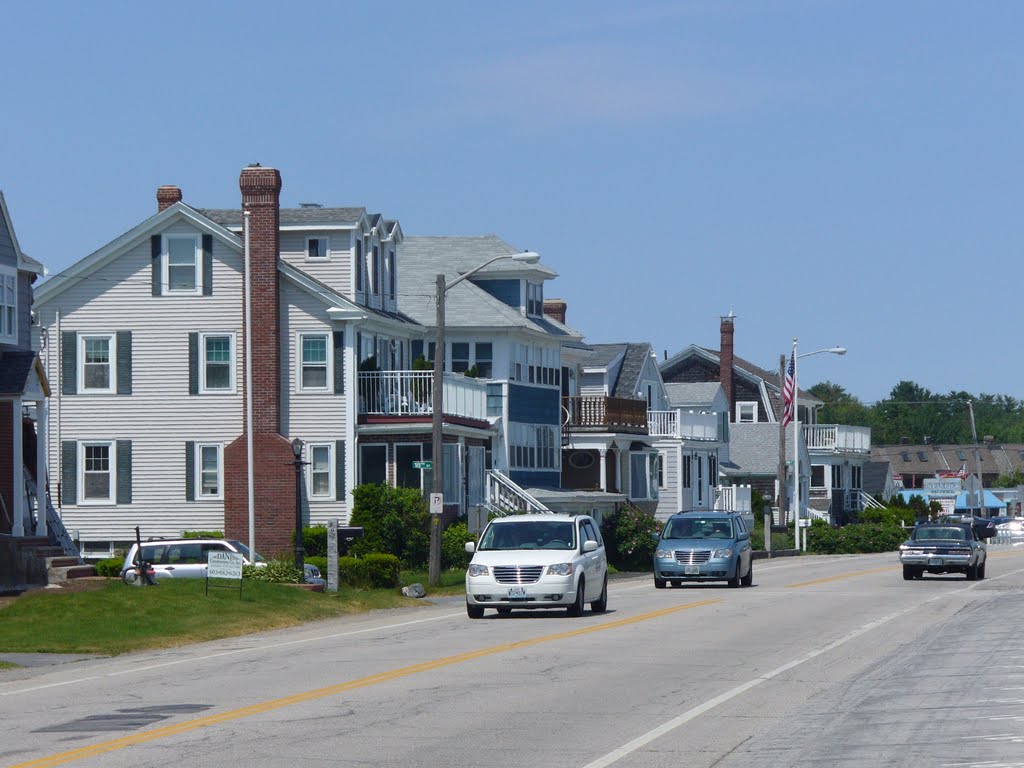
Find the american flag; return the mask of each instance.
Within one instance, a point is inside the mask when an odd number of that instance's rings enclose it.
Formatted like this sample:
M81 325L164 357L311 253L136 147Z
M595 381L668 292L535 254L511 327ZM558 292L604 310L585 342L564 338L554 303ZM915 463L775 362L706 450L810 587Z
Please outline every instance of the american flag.
M957 472L956 476L962 479L966 478L966 464L965 462Z
M795 356L791 357L784 381L782 394L784 407L782 417L782 425L786 426L794 419L795 387Z

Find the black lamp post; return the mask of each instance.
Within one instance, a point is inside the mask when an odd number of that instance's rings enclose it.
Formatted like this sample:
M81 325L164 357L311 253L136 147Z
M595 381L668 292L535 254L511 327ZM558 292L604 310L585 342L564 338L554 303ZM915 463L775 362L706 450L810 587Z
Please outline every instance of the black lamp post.
M302 518L302 468L309 463L302 460L303 441L296 437L291 444L295 461L291 463L294 465L296 482L295 487L295 521L294 544L294 564L304 578L304 550Z

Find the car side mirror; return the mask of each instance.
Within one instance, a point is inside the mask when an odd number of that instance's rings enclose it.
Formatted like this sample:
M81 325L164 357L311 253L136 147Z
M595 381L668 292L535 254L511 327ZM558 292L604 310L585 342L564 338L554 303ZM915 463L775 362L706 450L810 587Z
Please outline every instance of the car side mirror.
M465 543L465 549L466 553L471 554L475 553L475 542L471 541Z
M597 550L599 546L597 541L593 540L586 540L583 545L583 552L586 553L593 552Z
M996 526L992 523L981 523L974 526L975 535L980 539L987 539L992 538L997 534Z
M658 542L656 541L660 541L661 537L659 533L653 531L650 535L652 540Z
M750 539L750 533L744 530L739 533L737 537L737 541L745 541Z

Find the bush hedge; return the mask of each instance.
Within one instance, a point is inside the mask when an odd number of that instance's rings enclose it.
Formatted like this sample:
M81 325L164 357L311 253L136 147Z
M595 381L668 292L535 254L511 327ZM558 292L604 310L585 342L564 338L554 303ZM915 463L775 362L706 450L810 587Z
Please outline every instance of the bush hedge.
M294 566L293 562L282 560L268 560L265 566L243 565L243 578L272 583L302 583L304 579L304 574Z
M889 523L860 523L834 528L823 521L815 520L812 525L808 537L808 551L818 554L851 554L889 552L898 550L899 546L907 537L907 532L897 524Z
M442 534L442 569L467 569L472 556L465 551L465 544L470 541L477 541L477 536L469 532L467 521L460 520L447 527Z
M653 570L653 556L658 542L651 536L660 532L661 524L654 517L631 505L627 505L615 513L605 516L601 528L609 563L619 571L638 571L645 572Z
M342 557L338 558L339 580L343 584L360 588L390 588L400 586L400 562L398 558L389 554L368 554L362 558L350 557Z
M429 532L430 516L427 503L417 489L392 487L384 484L364 484L355 488L353 493L354 501L350 525L363 527L365 534L350 547L350 553L355 556L365 556L382 553L394 555L405 568L418 568L427 565L429 550Z
M124 563L124 558L107 558L94 563L97 575L107 577L119 577L121 569Z

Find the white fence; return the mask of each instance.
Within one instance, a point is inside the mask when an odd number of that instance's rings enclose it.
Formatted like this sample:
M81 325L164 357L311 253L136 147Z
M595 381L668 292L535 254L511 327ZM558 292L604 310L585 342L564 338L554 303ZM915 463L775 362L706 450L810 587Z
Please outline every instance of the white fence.
M648 411L648 431L651 436L672 437L684 439L714 441L719 439L718 434L719 416L715 413L701 413L679 409L664 411Z
M803 427L806 444L809 451L822 450L837 452L846 452L869 453L871 448L871 429L867 427L840 425L806 425Z
M359 373L359 413L371 415L431 415L433 411L433 371L380 371ZM444 373L442 390L443 413L482 420L486 419L486 382L456 374Z

